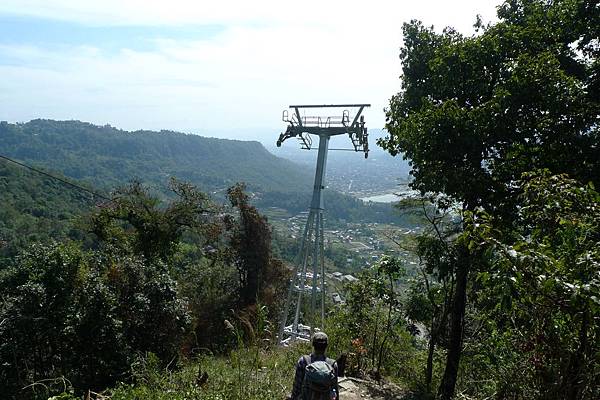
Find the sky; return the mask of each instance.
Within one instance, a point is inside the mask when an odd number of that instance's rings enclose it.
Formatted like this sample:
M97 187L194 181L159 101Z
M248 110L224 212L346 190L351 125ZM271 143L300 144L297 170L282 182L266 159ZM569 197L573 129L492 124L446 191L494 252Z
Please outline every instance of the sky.
M212 0L1 0L0 9L0 120L23 122L37 118L68 120L74 119L131 130L146 129L156 130L167 129L210 136L271 142L285 126L280 113L291 104L371 103L365 117L369 128L383 128L385 120L384 110L391 96L399 90L401 33L402 23L416 18L439 30L448 25L466 34L473 34L473 25L478 14L486 21L494 21L498 0L362 0L304 0L292 2L285 0Z

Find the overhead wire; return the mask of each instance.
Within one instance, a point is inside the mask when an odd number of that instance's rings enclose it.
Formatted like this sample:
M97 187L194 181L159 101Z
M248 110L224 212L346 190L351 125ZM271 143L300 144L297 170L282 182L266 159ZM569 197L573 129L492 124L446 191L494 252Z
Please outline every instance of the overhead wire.
M46 176L72 188L80 190L99 198L109 201L112 201L112 199L106 196L84 187L68 181L64 179L34 167L25 164L3 155L0 155L0 159L10 162L37 173Z

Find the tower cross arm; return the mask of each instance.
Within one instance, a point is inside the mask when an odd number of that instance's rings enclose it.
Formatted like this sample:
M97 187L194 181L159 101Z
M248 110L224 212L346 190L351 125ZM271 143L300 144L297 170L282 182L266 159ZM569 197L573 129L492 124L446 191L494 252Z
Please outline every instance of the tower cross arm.
M315 104L293 105L289 106L294 117L290 119L287 118L287 109L284 113L284 121L289 123L285 132L281 133L277 141L277 146L280 147L285 140L295 137L301 139L303 149L311 149L310 138L305 134L331 137L336 135L349 134L356 151L365 151L365 157L368 152L368 146L366 136L367 135L362 114L365 108L372 106L367 103L359 103L349 104ZM318 109L321 108L342 108L347 109L351 108L358 109L351 123L349 123L349 113L346 109L341 117L301 116L300 109Z
M365 107L369 107L372 105L364 103L366 104L332 104L326 105L328 104L320 105L290 105L289 108L355 108L359 107L363 108Z

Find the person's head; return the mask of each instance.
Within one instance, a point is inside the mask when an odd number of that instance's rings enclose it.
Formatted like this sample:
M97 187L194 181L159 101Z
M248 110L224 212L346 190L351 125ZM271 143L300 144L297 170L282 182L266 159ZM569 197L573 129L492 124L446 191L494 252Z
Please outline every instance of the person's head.
M315 354L324 354L326 350L328 343L328 339L327 335L323 332L317 332L313 335L312 339L312 343L314 350Z

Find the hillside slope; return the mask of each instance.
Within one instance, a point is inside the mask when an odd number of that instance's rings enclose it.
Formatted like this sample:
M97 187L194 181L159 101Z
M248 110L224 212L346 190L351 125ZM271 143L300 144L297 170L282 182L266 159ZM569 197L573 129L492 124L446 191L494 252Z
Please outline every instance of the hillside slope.
M27 243L52 239L61 240L68 236L75 237L79 234L73 224L74 219L93 208L95 203L88 194L75 190L71 190L55 180L48 178L14 165L4 160L0 160L0 264L3 257L9 257L14 255L20 247Z
M109 126L100 126L78 121L58 121L37 119L26 123L13 124L0 122L0 154L58 173L106 192L136 179L159 192L167 192L167 184L171 175L190 182L205 192L218 192L215 196L217 200L223 199L224 190L237 182L245 182L255 195L254 202L259 208L280 207L294 213L308 209L310 202L314 170L271 154L260 143L210 138L169 131L144 131L128 132ZM391 206L387 204L365 204L356 198L328 189L325 194L327 213L330 218L351 221L386 222L394 219Z
M145 182L164 185L170 175L192 182L205 190L223 189L239 181L246 182L252 190L275 191L302 191L310 188L311 175L287 160L272 155L260 143L210 138L169 131L144 131L128 132L108 126L98 126L78 121L33 120L22 124L1 123L0 128L0 147L2 154L59 172L67 176L88 182L97 187L111 188L137 178Z

